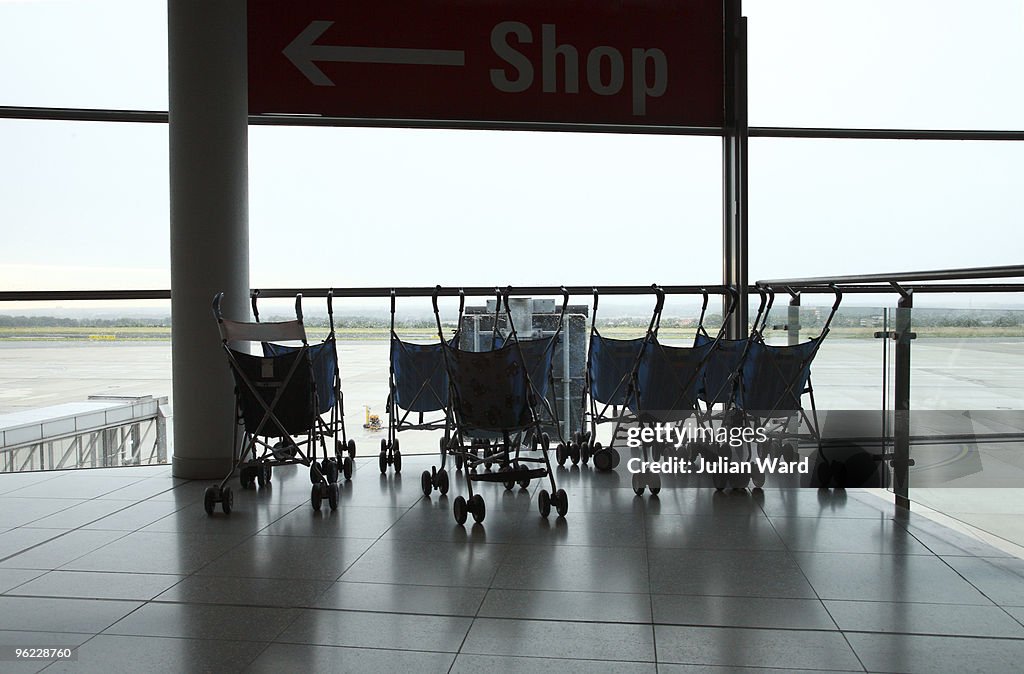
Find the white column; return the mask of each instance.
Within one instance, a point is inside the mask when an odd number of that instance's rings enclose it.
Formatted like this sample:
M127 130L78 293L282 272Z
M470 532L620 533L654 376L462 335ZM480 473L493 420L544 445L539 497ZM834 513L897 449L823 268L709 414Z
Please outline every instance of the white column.
M228 471L232 454L233 387L210 306L215 292L225 291L224 315L233 319L248 318L248 234L246 0L168 0L171 280L173 387L173 475L197 480L223 477Z

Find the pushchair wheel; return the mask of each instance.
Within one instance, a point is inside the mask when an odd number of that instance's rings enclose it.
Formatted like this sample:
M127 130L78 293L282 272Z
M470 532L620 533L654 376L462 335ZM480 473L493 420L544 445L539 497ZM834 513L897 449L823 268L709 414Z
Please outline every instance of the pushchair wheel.
M263 488L267 483L265 467L262 465L255 467L253 471L255 475L256 482L260 488Z
M649 480L648 485L649 490L651 495L655 496L661 491L662 483L660 474L653 474Z
M816 475L818 483L818 488L823 490L829 488L832 478L832 472L831 467L827 461L819 461L816 470Z
M215 486L209 486L204 492L204 509L208 515L212 515L214 511L216 503L218 499L218 488Z
M333 484L338 482L339 474L340 473L337 461L333 459L324 459L321 464L321 472L327 479L328 483Z
M633 473L631 478L632 486L635 495L639 496L643 494L645 490L645 486L642 477L640 473Z
M320 483L312 485L311 490L311 504L314 510L318 512L321 510L322 494Z
M581 452L579 444L574 443L569 449L569 458L571 459L573 466L578 465L581 458Z
M387 456L385 451L381 451L378 458L380 473L385 475L387 471Z
M453 512L456 522L461 525L466 522L468 512L467 507L467 503L464 497L459 496L454 499L453 508Z
M225 486L221 492L221 504L224 514L230 514L233 508L233 492L229 486Z
M342 466L342 470L344 477L346 481L350 480L353 473L354 466L352 456L347 456L343 459Z
M755 489L761 489L764 485L766 481L766 475L763 471L755 469L751 475L751 480L753 484Z
M323 473L319 464L315 461L313 461L310 466L309 470L310 482L314 485L318 485L321 481L323 477Z
M836 489L845 489L846 484L847 472L846 464L841 461L833 461L832 464L833 483Z
M782 455L784 459L788 462L790 462L798 460L799 456L796 450L792 444L788 442L782 444L781 449Z
M564 444L559 443L556 448L556 462L560 467L564 467L567 459L567 453Z
M421 475L421 489L425 497L430 497L433 489L433 480L430 471L424 470Z
M729 481L731 488L740 490L742 489L746 489L750 481L750 476L742 473L738 473L730 476Z
M611 468L613 469L617 468L620 462L620 454L615 448L611 447L608 450L611 455L612 463Z
M348 439L346 446L348 455L350 459L354 460L356 457L356 445L354 439Z
M468 507L473 516L475 522L481 522L485 519L486 510L484 500L480 494L474 494L471 498L468 504Z
M397 440L396 442L396 447L393 458L393 465L395 473L397 474L401 472L402 464L402 457L401 453L397 450Z
M564 518L568 511L568 499L567 494L564 489L560 489L556 492L554 500L557 514L560 518Z
M528 488L530 483L530 479L528 478L524 478L519 481L519 486L524 490Z
M460 453L456 453L454 458L456 470L461 472L464 462L464 456Z
M266 464L263 466L265 474L265 481L268 485L271 482L273 470L272 469L272 465Z
M580 459L583 465L588 465L591 455L591 449L589 445L590 444L582 443L580 445Z
M542 489L539 494L538 502L539 512L541 516L545 518L549 517L551 510L551 498L549 494L546 490Z
M249 465L241 469L239 475L239 481L242 488L243 489L251 488L254 480L253 471Z
M728 485L728 475L718 470L712 474L712 481L716 490L721 491L725 489ZM723 456L712 447L709 451L706 461L713 463Z
M437 486L439 491L441 495L446 495L449 490L449 478L448 474L446 470L442 469L437 476Z
M327 494L329 507L332 512L338 508L340 494L340 488L337 482L334 482L328 485Z
M611 454L611 449L603 449L600 443L596 443L593 454L594 468L600 471L610 471L613 467L613 458Z

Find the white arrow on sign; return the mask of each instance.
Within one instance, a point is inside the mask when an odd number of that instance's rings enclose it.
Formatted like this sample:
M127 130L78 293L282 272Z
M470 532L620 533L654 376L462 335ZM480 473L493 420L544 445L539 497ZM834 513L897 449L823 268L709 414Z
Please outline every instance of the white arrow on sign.
M333 25L333 21L317 20L310 23L282 52L315 86L334 86L334 82L315 65L315 61L392 64L463 66L465 62L465 51L455 50L367 47L320 45L314 44L318 38Z

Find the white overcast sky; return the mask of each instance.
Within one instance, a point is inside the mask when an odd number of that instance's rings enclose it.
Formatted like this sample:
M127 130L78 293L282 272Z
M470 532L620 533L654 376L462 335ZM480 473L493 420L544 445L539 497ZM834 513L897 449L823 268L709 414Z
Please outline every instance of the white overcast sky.
M257 127L250 129L250 213L252 284L258 286L676 283L718 283L721 277L721 146L716 138L503 132L431 131ZM750 277L839 274L1020 263L1024 240L1024 142L829 141L752 139L750 146ZM743 11L749 18L750 120L753 125L992 129L1024 129L1024 3L1020 0L746 0ZM0 287L10 289L169 287L167 126L0 120L0 218L5 234L0 253ZM121 108L167 110L166 4L158 0L0 0L0 105Z

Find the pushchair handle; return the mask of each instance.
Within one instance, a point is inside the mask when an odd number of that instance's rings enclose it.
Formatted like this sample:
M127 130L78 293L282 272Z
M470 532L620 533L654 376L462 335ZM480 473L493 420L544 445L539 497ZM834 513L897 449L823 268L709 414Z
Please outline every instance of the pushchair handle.
M393 287L390 292L390 312L393 318L396 312L396 291ZM435 289L434 297L435 299L435 308L436 304L437 289Z
M665 291L656 284L652 284L651 288L656 295L657 299L656 303L655 312L659 313L663 310L665 301Z
M725 289L729 299L729 303L727 307L726 314L728 316L732 315L735 311L739 303L739 292L733 286L727 286Z
M260 289L253 289L250 293L251 306L255 322L260 322L259 313L257 305L257 299L260 293Z
M303 322L302 304L302 293L297 293L295 303L295 308L296 318L299 322Z
M436 314L439 310L438 299L441 288L441 285L437 284L435 287L434 291L431 296L433 309ZM394 312L395 292L396 291L392 290L392 312Z
M594 286L593 291L593 311L596 315L597 307L598 309L599 295L598 288Z
M564 317L564 315L568 305L570 297L569 293L566 287L563 285L559 287L563 296L562 313Z
M327 301L327 305L329 317L333 317L333 288L329 288L326 295Z
M221 305L224 294L223 292L219 292L214 295L212 306L212 310L216 319L219 323L223 322L223 318L221 309Z

